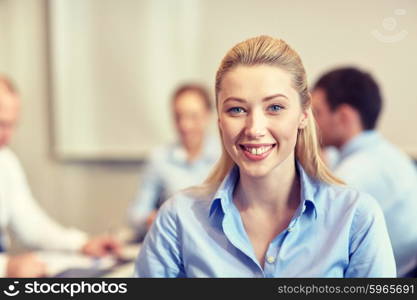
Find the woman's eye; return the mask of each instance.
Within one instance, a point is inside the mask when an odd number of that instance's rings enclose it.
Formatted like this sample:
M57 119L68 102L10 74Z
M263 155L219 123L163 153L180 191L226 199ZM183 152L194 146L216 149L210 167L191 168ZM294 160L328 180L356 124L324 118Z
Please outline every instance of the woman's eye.
M283 110L283 107L279 105L274 104L274 105L269 106L268 109L269 111L274 112L279 112L282 108Z
M228 108L228 112L232 114L241 114L245 112L245 110L241 107L233 107L229 109Z

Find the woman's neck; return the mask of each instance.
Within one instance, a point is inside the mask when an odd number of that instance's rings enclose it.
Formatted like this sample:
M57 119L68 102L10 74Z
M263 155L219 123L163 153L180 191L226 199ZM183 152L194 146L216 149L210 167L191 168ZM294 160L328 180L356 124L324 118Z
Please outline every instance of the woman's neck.
M278 166L267 175L263 177L254 178L241 173L239 182L235 190L234 199L240 211L251 209L261 210L273 214L280 214L289 210L294 210L298 207L300 200L300 184L296 172L294 160L291 157Z

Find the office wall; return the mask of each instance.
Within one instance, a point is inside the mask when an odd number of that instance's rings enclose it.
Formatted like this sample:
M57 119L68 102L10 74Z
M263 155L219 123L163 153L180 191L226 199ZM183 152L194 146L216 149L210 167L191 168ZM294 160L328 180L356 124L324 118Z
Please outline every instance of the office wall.
M417 2L411 0L391 1L353 1L349 3L330 1L251 1L247 0L233 1L202 1L201 31L201 51L199 55L201 75L198 77L212 87L215 71L224 53L235 43L245 38L262 33L273 34L283 37L298 50L303 58L311 81L328 68L341 64L353 63L372 71L382 85L386 102L380 126L383 133L410 153L417 154L417 135L413 132L417 125L414 115L417 111L417 103L414 90L417 44ZM9 74L20 87L23 103L22 117L12 147L21 159L26 171L35 196L48 213L64 224L77 226L92 233L124 225L124 213L128 203L134 194L142 166L139 162L95 161L66 162L57 159L52 151L53 137L53 102L51 90L50 60L48 43L47 0L0 0L0 72ZM394 43L387 43L379 40L370 33L375 29L390 35L406 30L409 35ZM335 37L343 35L346 39L345 44L334 43ZM395 15L395 9L405 9L405 15ZM277 13L289 12L285 18L277 19ZM253 14L262 7L264 14ZM392 22L392 16L398 27L393 28ZM322 42L317 43L319 35Z
M171 91L181 82L195 78L201 79L211 86L216 68L225 52L235 43L252 36L267 34L284 38L302 55L311 83L324 71L339 65L354 64L371 72L381 84L386 100L386 109L381 119L381 130L394 142L409 152L417 153L417 136L400 129L411 127L412 112L417 111L417 105L412 90L416 60L409 60L417 50L415 26L417 17L416 3L409 0L395 1L383 1L377 0L340 2L325 0L312 2L308 1L236 0L232 1L184 0L167 1L163 0L122 1L106 0L51 0L51 49L54 114L55 148L62 157L131 159L140 158L156 145L171 138L173 133L167 120L171 116L168 107ZM83 135L77 134L82 127Z

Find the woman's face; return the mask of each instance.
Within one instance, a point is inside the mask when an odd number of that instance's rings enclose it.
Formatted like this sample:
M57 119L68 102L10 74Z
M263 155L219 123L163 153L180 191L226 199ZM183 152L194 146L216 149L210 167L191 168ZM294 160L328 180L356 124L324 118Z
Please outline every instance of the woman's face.
M233 160L244 174L255 177L261 177L267 175L281 165L294 167L294 153L297 137L298 129L304 126L308 114L302 110L298 93L293 87L289 73L277 67L265 65L257 66L238 66L227 73L222 80L220 91L218 95L219 125L224 146Z

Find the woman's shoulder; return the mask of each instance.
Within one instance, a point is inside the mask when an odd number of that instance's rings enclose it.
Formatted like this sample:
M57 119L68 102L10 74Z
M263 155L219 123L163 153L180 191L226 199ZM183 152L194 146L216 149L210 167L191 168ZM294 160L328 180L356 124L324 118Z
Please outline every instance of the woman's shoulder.
M369 194L358 190L353 187L322 183L317 194L317 199L320 205L326 210L338 209L344 211L352 211L356 215L363 217L368 216L373 216L382 214L381 208L375 198Z
M211 203L212 198L214 194L207 192L204 186L197 186L184 189L174 194L166 201L165 201L160 209L163 213L167 213L174 216L183 215L194 212L197 210L208 210Z

